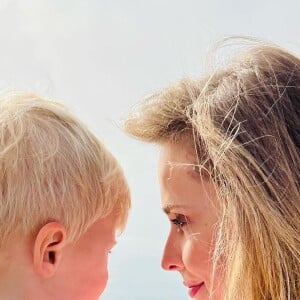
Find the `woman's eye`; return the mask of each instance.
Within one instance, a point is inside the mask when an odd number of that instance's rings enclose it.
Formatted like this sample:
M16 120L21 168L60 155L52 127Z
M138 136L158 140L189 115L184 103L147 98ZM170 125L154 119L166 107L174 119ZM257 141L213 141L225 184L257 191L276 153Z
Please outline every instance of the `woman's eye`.
M186 217L184 216L176 216L175 218L170 220L172 224L173 224L179 228L177 229L182 229L187 223Z

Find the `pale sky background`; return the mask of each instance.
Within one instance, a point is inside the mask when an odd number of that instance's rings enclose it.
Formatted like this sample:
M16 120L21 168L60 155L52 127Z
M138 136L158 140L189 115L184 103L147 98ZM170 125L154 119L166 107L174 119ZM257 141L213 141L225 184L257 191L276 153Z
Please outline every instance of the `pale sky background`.
M131 211L127 228L110 257L110 281L101 300L184 300L189 298L179 275L160 270L160 257L169 224L159 208L159 195L156 177L156 148L130 139L120 129L120 122L139 99L168 85L184 76L198 77L203 71L205 55L213 42L227 35L250 35L273 41L300 54L300 1L250 0L212 0L208 1L196 0L87 0L83 1L75 0L0 0L0 91L28 90L64 103L89 126L92 131L103 140L122 165L131 187L133 207Z

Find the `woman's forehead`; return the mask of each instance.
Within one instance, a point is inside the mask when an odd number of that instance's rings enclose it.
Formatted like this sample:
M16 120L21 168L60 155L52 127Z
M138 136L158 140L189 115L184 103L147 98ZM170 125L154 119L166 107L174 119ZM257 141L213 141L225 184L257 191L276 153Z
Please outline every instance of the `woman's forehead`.
M175 142L177 143L169 142L160 145L160 152L159 150L160 161L164 161L168 163L169 165L178 163L185 164L195 164L196 162L196 152L194 148L191 144L187 143L186 143L182 142Z

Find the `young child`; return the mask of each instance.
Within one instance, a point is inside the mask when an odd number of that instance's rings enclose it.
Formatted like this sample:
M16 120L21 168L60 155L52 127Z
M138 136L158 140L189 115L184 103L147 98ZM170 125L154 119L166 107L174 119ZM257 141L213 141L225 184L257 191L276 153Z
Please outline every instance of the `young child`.
M130 204L129 191L121 169L114 157L92 133L62 105L41 99L35 95L24 93L9 94L0 103L0 281L0 299L17 300L54 300L96 300L104 289L107 281L107 255L115 243L115 233L125 225Z

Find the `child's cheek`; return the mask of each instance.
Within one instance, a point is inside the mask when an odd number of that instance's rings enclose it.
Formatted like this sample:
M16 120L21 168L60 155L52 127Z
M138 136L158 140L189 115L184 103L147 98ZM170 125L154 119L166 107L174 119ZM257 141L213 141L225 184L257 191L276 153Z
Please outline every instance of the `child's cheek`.
M102 271L101 273L99 272L93 274L93 276L85 276L86 278L91 277L88 279L86 279L88 283L87 285L86 294L86 299L98 299L98 298L103 292L107 284L108 279L108 275L107 271L105 272Z

